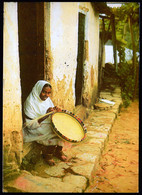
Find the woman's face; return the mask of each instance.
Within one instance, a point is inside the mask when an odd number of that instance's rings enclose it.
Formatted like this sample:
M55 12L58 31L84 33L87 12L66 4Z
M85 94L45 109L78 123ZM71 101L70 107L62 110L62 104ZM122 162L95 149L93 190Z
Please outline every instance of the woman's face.
M43 87L42 92L41 90L40 96L41 100L45 101L49 96L50 98L51 92L51 88L49 87Z

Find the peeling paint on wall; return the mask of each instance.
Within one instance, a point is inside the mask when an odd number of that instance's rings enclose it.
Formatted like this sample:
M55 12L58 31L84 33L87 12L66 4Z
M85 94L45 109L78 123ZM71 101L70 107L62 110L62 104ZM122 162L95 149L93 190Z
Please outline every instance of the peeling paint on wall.
M46 54L45 59L46 57L45 64L45 68L44 72L45 76L45 80L51 81L53 78L53 69L52 71L53 68L52 63L53 65L53 60L51 52L49 49L46 49L46 53L45 56Z
M72 84L72 80L71 80L69 85L66 89L66 84L65 86L66 81L66 77L64 74L64 79L60 80L62 81L58 80L56 83L53 79L52 82L52 97L51 97L53 101L55 106L58 106L63 109L72 111L74 108L73 90Z
M83 77L84 81L82 92L83 105L89 107L95 100L97 96L98 84L98 63L99 41L99 15L93 10L90 2L44 2L45 16L44 34L45 38L44 47L45 56L44 63L44 79L50 81L52 86L52 99L55 105L67 110L73 111L75 107L75 82L77 65L78 47L78 16L80 9L87 13L87 24L85 28L87 28L85 39L85 60L83 65L84 73ZM15 166L21 162L23 142L22 144L22 114L20 73L19 61L18 38L18 26L17 7L17 3L7 2L9 3L4 3L4 73L3 77L4 83L3 87L4 91L3 98L3 130L4 164Z
M3 77L4 81L3 90L3 143L4 161L4 165L7 166L11 166L11 169L16 167L20 164L22 157L22 133L21 135L22 128L22 124L21 101L21 93L20 78L18 44L18 26L17 7L17 3L12 3L7 2L9 3L4 3L4 72Z
M91 87L95 86L94 85L94 79L95 81L94 74L94 69L92 65L91 68Z
M54 93L57 98L57 100L54 99L57 104L63 107L68 107L73 109L75 105L75 80L77 64L78 38L78 15L81 10L86 14L86 19L87 25L85 25L85 30L86 34L85 37L84 66L83 64L84 73L83 77L84 81L82 92L83 104L89 107L92 101L92 93L95 98L97 94L97 84L98 80L97 75L98 68L99 36L99 15L93 9L90 2L63 2L65 3L57 2L51 2L51 17L50 32L53 32L50 34L51 38L51 50L53 59L52 66L53 74L53 78L51 82L55 85ZM68 99L67 103L64 100ZM93 89L95 84L95 90ZM70 91L67 93L68 89ZM94 92L96 95L94 96Z

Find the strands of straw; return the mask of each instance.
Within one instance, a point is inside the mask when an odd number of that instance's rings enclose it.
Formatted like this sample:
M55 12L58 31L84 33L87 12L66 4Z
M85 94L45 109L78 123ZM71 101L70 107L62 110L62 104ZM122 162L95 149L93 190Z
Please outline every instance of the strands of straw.
M52 114L56 112L54 111L47 113L35 119L34 119L28 123L25 122L23 126L23 130L27 125L28 127L28 124L32 125L34 122L44 117Z

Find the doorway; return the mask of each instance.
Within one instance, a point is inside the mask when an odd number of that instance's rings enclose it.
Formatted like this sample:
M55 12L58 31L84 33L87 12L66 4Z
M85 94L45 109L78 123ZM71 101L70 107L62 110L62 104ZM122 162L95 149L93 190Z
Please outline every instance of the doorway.
M85 34L85 14L79 12L78 19L79 19L78 30L78 48L77 65L76 77L75 86L75 91L76 99L75 106L82 104L82 96L83 80L83 73L84 69L83 71L84 57L84 50Z
M18 2L18 27L19 33L18 31L19 39L19 47L20 69L21 87L22 93L22 105L31 91L33 86L38 80L43 79L44 79L44 3L42 2Z

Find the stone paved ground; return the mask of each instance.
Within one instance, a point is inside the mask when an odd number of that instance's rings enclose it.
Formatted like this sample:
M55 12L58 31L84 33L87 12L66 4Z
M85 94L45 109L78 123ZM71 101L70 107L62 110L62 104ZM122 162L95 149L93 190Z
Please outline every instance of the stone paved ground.
M113 92L104 92L106 91L100 93L100 98L106 99L115 102L115 106L110 106L109 104L97 103L94 107L97 109L84 110L80 109L76 114L83 120L84 118L84 123L87 128L87 136L85 140L78 144L65 143L64 152L69 158L68 162L62 162L55 157L56 165L52 167L46 165L41 156L35 165L33 170L29 172L24 170L21 170L19 175L16 179L12 180L5 184L5 192L67 192L84 192L87 187L92 180L92 176L97 169L101 155L109 136L113 123L116 118L119 111L120 106L122 102L121 97L121 93L120 88L117 87ZM84 111L87 116L89 112L89 115L85 120Z

